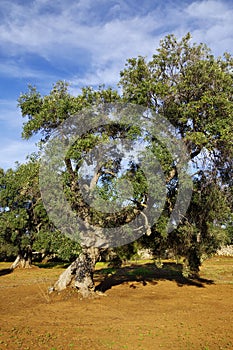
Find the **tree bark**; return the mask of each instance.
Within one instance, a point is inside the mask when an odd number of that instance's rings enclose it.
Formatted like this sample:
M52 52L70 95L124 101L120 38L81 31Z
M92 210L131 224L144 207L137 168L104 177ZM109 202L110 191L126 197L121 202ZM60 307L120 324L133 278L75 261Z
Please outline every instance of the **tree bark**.
M87 297L95 292L95 287L93 277L95 265L99 258L100 254L100 248L88 247L90 248L83 248L82 252L76 260L62 273L57 281L51 289L51 291L61 291L73 283L83 297Z
M12 264L10 268L12 270L13 270L19 266L20 266L23 268L30 268L32 264L32 251L31 246L28 246L27 248L22 251L19 252L15 260Z

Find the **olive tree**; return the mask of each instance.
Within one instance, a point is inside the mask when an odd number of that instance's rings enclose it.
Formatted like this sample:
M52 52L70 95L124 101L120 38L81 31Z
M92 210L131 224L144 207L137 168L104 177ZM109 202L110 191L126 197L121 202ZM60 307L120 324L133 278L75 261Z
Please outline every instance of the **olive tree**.
M104 228L117 227L120 232L124 225L136 219L140 221L139 229L145 233L140 239L140 245L149 246L156 253L171 249L178 255L185 256L190 273L196 273L201 263L202 257L215 251L224 239L222 225L230 215L229 196L225 195L224 191L228 193L231 187L228 175L232 170L232 157L233 153L232 140L233 113L232 102L232 57L225 53L223 58L215 58L204 44L192 44L190 33L179 41L172 35L165 37L150 61L143 57L129 59L124 70L120 74L121 95L114 89L101 87L97 90L87 87L77 96L72 96L69 92L67 83L57 82L48 95L42 96L35 87L30 86L28 92L20 96L19 103L23 117L27 118L23 128L23 137L27 139L36 133L40 133L42 144L49 144L55 130L61 125L66 125L67 129L77 127L79 117L75 118L74 124L63 124L74 115L79 116L84 115L91 127L80 135L67 152L61 167L58 167L66 198L70 204L72 211L82 218L84 231L91 237L90 242L80 240L82 252L60 277L53 289L62 290L74 280L76 286L85 297L94 291L93 273L95 264L103 250L108 248L105 244L96 244L96 240L103 236ZM97 170L89 178L86 184L87 192L98 191L98 199L100 207L103 199L107 199L111 202L117 202L122 193L116 193L117 179L122 178L131 182L133 190L129 197L124 199L124 209L117 212L98 211L86 204L80 185L80 171L84 159L93 148L123 137L131 138L132 143L126 151L131 152L135 142L139 140L146 145L148 153L142 153L150 168L149 150L158 160L164 176L164 182L167 194L163 210L157 222L150 224L144 210L150 203L148 182L157 183L152 190L159 193L162 186L157 177L157 167L149 180L135 160L129 161L123 175L123 155L110 152ZM95 112L105 106L105 112L111 114L111 103L120 103L141 105L173 125L177 140L182 140L190 160L186 165L186 169L193 178L193 194L189 209L179 217L182 225L170 231L166 229L181 186L177 164L160 139L147 130L140 129L136 114L130 116L124 111L124 122L101 123L95 125ZM53 176L51 171L51 178L43 176L44 185L49 184ZM56 157L51 154L51 162L56 169ZM59 205L51 198L50 207ZM150 129L157 128L156 119ZM70 227L64 225L68 235ZM77 232L78 237L82 237L82 232ZM127 234L132 235L134 228ZM80 119L81 128L84 119ZM91 154L89 161L93 162Z

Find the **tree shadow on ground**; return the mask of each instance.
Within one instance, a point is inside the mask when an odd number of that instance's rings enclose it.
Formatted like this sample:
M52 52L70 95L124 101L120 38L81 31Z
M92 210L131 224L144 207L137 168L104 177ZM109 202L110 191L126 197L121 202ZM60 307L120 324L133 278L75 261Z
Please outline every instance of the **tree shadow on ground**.
M66 269L70 264L71 263L57 262L39 263L35 262L29 267L34 268L39 268L48 269L61 268ZM11 273L15 270L14 269L8 268L3 268L5 269L0 269L0 277ZM20 266L17 266L17 269L25 269Z
M0 272L0 276L3 276L9 274L13 272L13 269L7 268L3 268L5 269L1 269Z
M61 268L66 269L70 264L71 263L60 262L62 261L55 262L51 261L53 262L43 262L37 263L39 262L34 263L33 265L40 268L47 269Z
M95 271L95 281L100 283L96 287L97 291L105 292L115 286L122 284L126 282L139 282L145 286L149 283L156 284L160 281L164 280L173 281L177 283L177 285L181 287L185 285L191 286L195 286L201 288L205 287L206 284L214 284L213 280L204 279L199 277L192 278L184 277L182 273L183 268L182 264L178 264L170 262L164 263L162 268L158 268L155 264L151 263L140 265L133 265L117 269L110 268L106 268ZM132 283L132 289L134 286Z

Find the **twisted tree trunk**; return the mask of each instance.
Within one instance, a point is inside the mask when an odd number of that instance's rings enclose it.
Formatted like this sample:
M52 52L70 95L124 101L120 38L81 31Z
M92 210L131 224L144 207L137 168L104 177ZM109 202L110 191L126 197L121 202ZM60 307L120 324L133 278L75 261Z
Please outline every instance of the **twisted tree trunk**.
M19 251L19 252L15 260L12 264L10 268L12 270L13 270L19 266L20 266L23 268L30 268L32 264L32 249L30 245L24 249Z
M87 297L94 293L95 291L93 276L95 265L99 258L100 254L100 248L88 247L90 248L83 248L82 252L76 260L62 273L57 281L52 288L51 291L60 291L66 289L66 287L73 283L83 297Z

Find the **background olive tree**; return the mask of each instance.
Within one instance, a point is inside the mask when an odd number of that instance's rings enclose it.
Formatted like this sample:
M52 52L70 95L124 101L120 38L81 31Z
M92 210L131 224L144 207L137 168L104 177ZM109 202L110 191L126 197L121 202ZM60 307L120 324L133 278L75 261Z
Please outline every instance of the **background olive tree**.
M38 252L42 258L48 259L54 256L65 261L70 261L80 252L80 246L63 235L57 230L49 219L43 204L39 187L39 181L38 174L40 165L37 157L33 156L24 164L18 164L15 170L9 168L7 171L1 170L0 175L0 201L1 205L0 220L0 260L9 260L16 259L12 265L13 270L19 265L23 267L30 267L33 257L32 252Z

